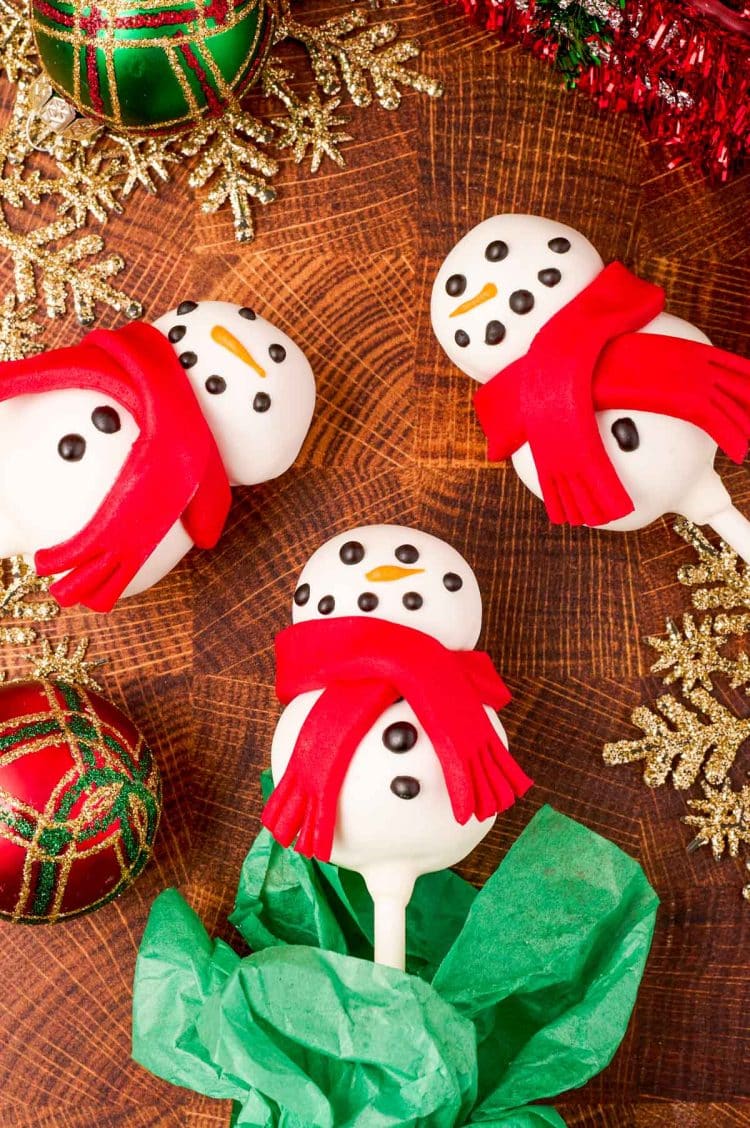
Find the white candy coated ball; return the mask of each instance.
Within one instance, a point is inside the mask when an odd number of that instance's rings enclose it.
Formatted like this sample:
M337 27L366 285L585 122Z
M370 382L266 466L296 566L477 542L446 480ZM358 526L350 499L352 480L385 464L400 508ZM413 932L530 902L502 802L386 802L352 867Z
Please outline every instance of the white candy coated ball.
M540 328L599 274L604 265L597 251L583 235L564 224L538 216L505 214L486 219L467 233L450 252L440 268L433 287L431 305L432 326L440 344L456 367L482 384L526 352Z
M336 825L331 861L363 874L371 890L378 887L390 894L402 887L408 897L415 878L459 863L486 836L495 821L495 815L481 822L472 816L463 827L455 821L440 761L432 744L410 706L404 700L389 707L363 739L351 760L338 800ZM285 772L301 727L320 692L301 694L285 708L274 735L271 754L273 779L277 782ZM494 711L487 709L488 716L506 745L508 739ZM393 751L389 744L407 745L406 751Z
M311 367L302 350L289 336L249 308L225 302L209 301L196 303L186 302L153 323L170 341L184 368L218 445L231 484L253 485L273 479L287 470L296 459L308 431L315 406L315 382Z
M38 394L21 395L0 403L0 434L3 440L0 461L0 555L33 554L41 548L50 547L75 535L88 523L115 482L139 432L131 415L119 404L98 392L79 389L60 389Z
M473 649L481 631L482 609L481 597L476 577L465 559L453 548L440 539L419 530L397 525L373 525L355 528L331 538L313 554L300 575L294 599L293 622L349 616L368 616L414 628L432 636L451 649Z

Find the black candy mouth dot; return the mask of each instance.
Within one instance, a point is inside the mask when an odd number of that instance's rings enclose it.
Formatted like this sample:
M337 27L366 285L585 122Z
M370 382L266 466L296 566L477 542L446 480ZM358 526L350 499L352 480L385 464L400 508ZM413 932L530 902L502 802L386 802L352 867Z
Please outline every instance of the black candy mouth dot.
M302 583L296 590L293 597L294 602L297 606L302 607L308 603L310 596L310 585L307 583Z
M454 335L455 342L459 347L466 348L470 343L470 339L468 334L463 330L457 330Z
M187 331L186 327L182 325L176 325L168 330L168 340L174 345L183 339Z

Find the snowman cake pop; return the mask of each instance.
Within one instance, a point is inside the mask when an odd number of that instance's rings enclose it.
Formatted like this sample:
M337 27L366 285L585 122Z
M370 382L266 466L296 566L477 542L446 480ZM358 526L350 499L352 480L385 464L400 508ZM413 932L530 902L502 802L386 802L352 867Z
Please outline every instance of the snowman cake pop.
M319 548L304 567L294 594L292 626L276 637L277 693L285 706L271 744L274 787L262 820L280 842L316 859L361 872L375 904L375 960L403 968L405 955L405 912L417 876L458 863L486 836L496 819L532 783L508 753L506 734L496 714L511 698L487 654L474 650L481 628L482 606L477 580L465 559L448 544L424 532L400 526L373 525L341 533Z
M607 266L584 236L563 224L537 216L505 214L484 220L459 241L442 264L432 290L431 315L434 332L447 355L461 370L482 384L474 400L492 460L509 458L523 483L544 501L550 520L623 531L641 528L668 512L680 513L696 523L710 525L746 560L750 559L750 522L735 508L713 465L718 446L739 463L745 458L750 434L750 362L715 347L696 326L664 312L663 290L636 277L619 262Z
M192 546L213 547L221 532L229 509L231 484L253 485L277 477L293 463L310 426L315 400L314 376L305 355L289 337L246 306L214 301L186 301L151 325L135 323L115 331L95 330L74 347L54 350L37 357L0 364L0 556L21 555L31 559L39 575L58 577L50 589L61 604L82 603L97 611L109 610L118 598L143 591L169 572Z

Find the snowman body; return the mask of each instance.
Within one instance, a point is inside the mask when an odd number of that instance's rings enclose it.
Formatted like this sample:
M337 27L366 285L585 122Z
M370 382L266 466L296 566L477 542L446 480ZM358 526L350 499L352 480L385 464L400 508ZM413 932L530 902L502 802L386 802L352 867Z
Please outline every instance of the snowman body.
M440 761L432 743L408 702L401 700L387 707L356 747L339 793L331 861L362 874L375 903L380 935L399 934L398 917L403 914L417 877L458 863L487 835L497 816L481 820L472 816L463 826L456 821ZM371 526L354 529L325 543L304 567L294 598L293 623L339 616L372 616L426 633L453 650L473 650L481 627L481 599L476 578L466 561L450 546L427 533L400 526ZM274 783L283 778L304 723L323 690L297 695L283 711L274 734L271 757ZM398 942L395 950L376 952L376 959L404 965ZM485 708L491 722L507 747L505 732L493 709Z
M293 464L309 428L315 401L314 376L305 355L289 337L249 309L222 302L183 303L154 324L171 342L214 436L230 484L253 485L276 477ZM75 388L18 396L0 403L0 556L23 555L32 562L37 550L67 541L87 525L107 497L124 466L139 432L133 416L120 404L95 391ZM180 519L175 522L122 594L135 595L162 579L192 547L192 541Z
M383 890L408 902L417 876L452 866L470 853L489 832L497 816L482 821L473 816L463 825L456 823L439 759L431 742L408 703L402 700L387 708L356 749L340 791L331 862L362 874L371 892ZM274 734L271 753L272 774L276 781L283 776L303 724L322 691L315 691L299 695L284 709ZM491 722L507 747L507 735L494 710L485 707Z
M538 332L550 319L594 281L605 265L596 250L580 233L563 224L531 215L498 215L478 224L453 248L442 265L434 283L431 310L433 328L443 349L460 369L483 384L527 352ZM596 421L606 452L634 506L627 516L598 527L616 532L642 528L666 513L677 512L700 524L708 523L732 503L713 465L718 445L701 428L679 418L648 412L624 408L596 412ZM663 312L640 331L711 344L709 340L695 325ZM521 480L538 498L543 496L528 442L512 455L512 463Z

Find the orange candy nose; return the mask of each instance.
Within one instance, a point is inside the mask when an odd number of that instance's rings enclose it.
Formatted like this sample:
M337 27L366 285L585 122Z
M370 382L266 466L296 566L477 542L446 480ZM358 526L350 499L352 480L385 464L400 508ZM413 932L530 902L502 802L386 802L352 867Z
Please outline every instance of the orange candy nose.
M256 361L252 355L246 348L228 329L221 325L215 325L211 331L211 337L218 344L232 353L258 373L262 377L266 377L266 372Z
M407 568L395 565L385 565L377 567L366 573L365 578L371 582L384 582L393 581L405 578L415 574L424 573L424 568Z
M498 291L497 286L493 283L486 283L478 293L458 306L450 315L451 318L461 315L473 309L487 301L497 296Z

